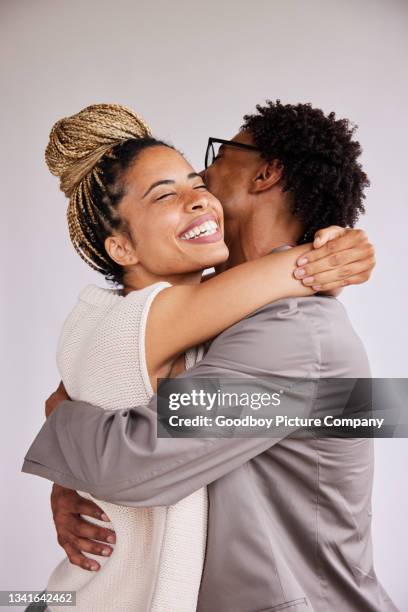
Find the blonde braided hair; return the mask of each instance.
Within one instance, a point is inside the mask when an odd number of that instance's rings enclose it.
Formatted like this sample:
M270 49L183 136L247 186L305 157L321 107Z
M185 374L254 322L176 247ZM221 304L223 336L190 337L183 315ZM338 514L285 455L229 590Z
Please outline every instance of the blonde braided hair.
M123 144L137 140L155 144L165 144L153 139L150 129L143 119L128 107L115 104L95 104L85 108L76 114L56 122L51 131L45 154L45 159L50 172L60 178L60 188L69 199L67 215L70 238L74 247L83 260L96 270L108 275L112 272L112 261L104 250L101 228L109 234L119 223L112 206L116 194L112 192L112 177L130 161L120 164L118 152Z

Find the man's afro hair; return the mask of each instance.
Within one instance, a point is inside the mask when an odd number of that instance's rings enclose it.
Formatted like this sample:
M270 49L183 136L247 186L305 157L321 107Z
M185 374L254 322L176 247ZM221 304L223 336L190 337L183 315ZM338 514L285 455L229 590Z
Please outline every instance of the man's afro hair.
M293 212L302 222L305 231L299 243L311 241L317 229L331 225L338 225L344 227L353 227L357 221L360 214L365 212L363 204L365 188L369 186L369 181L358 160L362 151L359 142L352 139L356 126L351 125L347 119L336 119L334 111L325 116L321 109L313 108L310 104L284 105L278 100L274 102L267 100L265 106L256 105L257 114L244 115L243 130L249 131L255 144L266 161L279 160L283 166L283 176L284 190L293 193Z

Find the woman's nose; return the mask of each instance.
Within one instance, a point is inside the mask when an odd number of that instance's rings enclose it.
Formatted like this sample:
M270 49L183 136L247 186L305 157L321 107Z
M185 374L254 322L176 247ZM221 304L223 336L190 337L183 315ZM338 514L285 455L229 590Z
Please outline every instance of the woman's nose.
M198 197L193 200L186 203L186 207L188 211L198 210L202 209L206 209L208 206L208 200L205 194L201 193Z

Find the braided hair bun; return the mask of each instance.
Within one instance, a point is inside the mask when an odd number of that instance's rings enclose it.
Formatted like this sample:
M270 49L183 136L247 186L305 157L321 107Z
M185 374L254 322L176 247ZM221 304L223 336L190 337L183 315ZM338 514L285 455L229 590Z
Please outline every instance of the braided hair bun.
M121 284L123 280L123 269L110 258L104 247L105 238L115 231L123 230L123 223L117 210L124 193L123 184L123 175L144 149L156 146L171 146L154 138L148 126L143 119L128 107L115 104L96 104L87 107L76 114L58 121L52 128L45 154L45 159L50 172L60 178L60 188L69 199L67 215L70 238L74 247L82 259L94 269L104 274L107 279Z
M92 171L97 163L108 150L126 140L137 138L146 138L151 136L150 129L143 119L128 107L115 104L95 104L85 108L76 114L56 122L51 131L45 154L46 163L51 173L60 177L60 187L67 197L71 196L84 177Z

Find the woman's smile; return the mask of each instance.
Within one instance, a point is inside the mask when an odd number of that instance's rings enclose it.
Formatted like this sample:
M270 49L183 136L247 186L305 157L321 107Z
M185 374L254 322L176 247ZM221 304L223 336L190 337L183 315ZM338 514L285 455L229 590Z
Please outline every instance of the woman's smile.
M208 213L198 217L186 227L183 230L179 235L178 238L182 240L197 244L210 243L216 242L224 238L217 218L214 214Z

